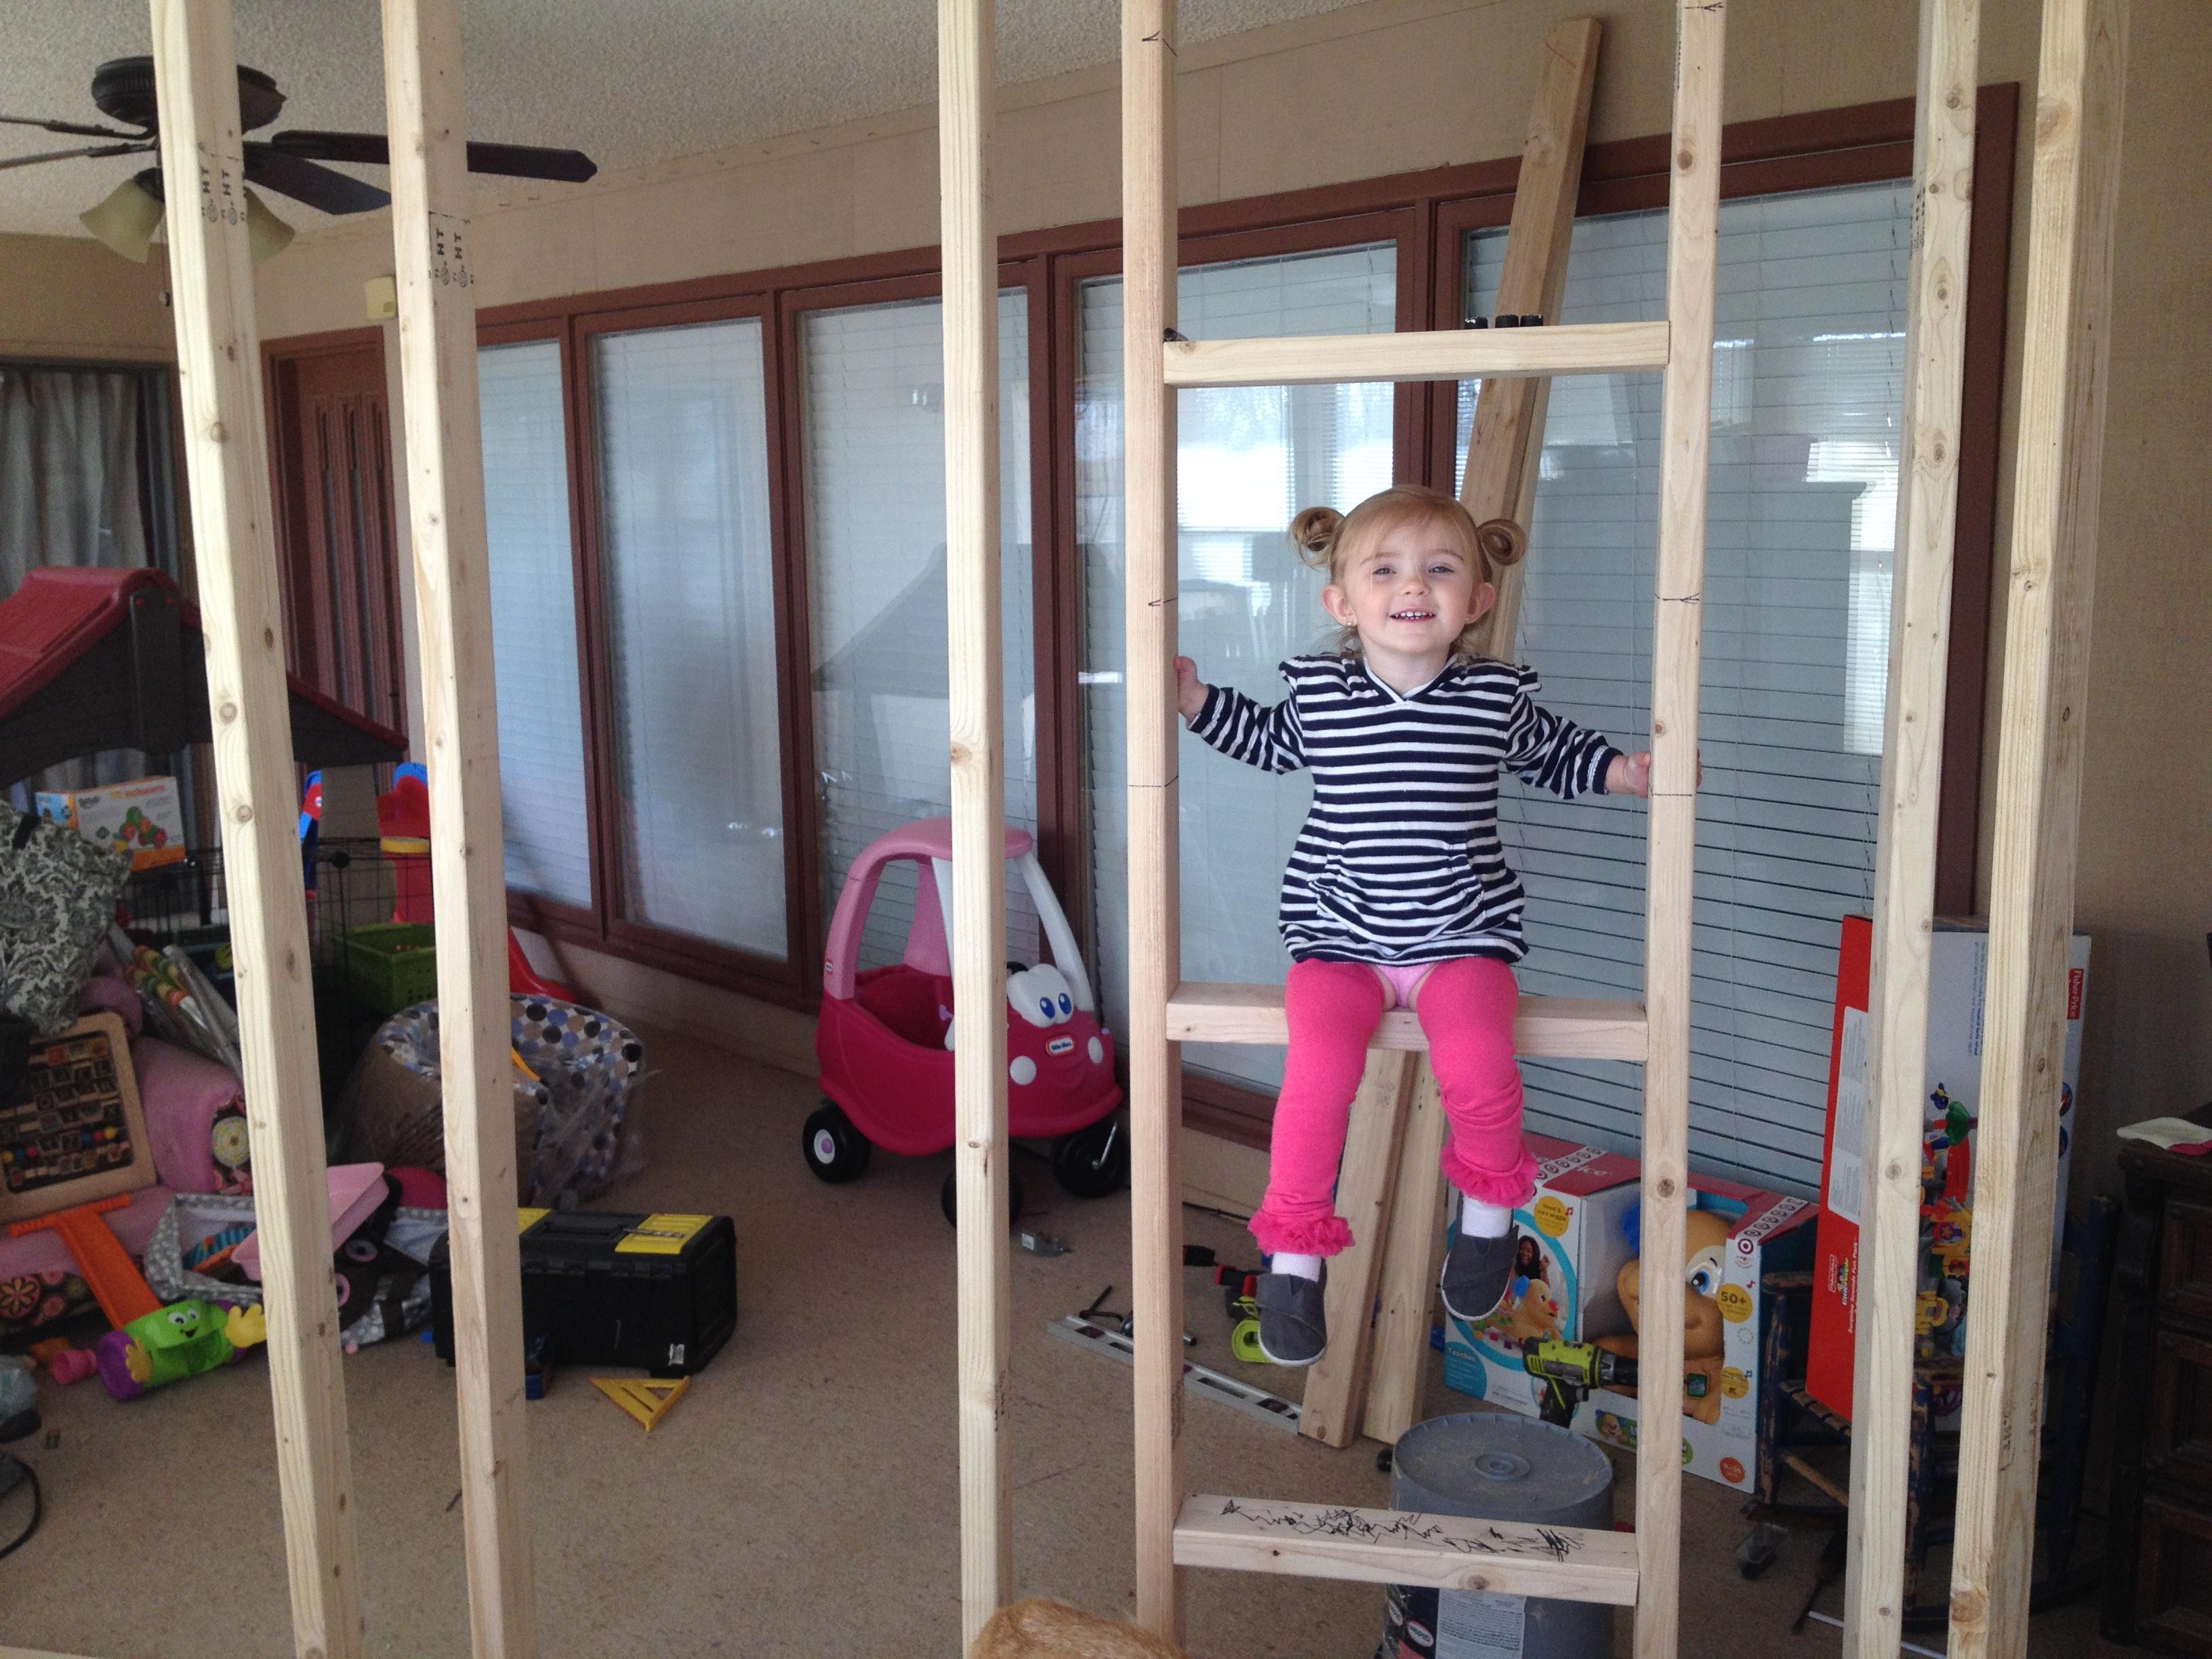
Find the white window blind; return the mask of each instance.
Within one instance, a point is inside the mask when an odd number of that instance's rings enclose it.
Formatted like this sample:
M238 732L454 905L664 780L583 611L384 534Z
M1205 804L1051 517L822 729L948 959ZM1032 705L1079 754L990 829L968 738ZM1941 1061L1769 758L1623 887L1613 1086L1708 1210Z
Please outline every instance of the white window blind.
M1273 704L1286 694L1275 665L1321 647L1334 632L1318 601L1324 578L1300 562L1285 533L1295 512L1311 504L1348 508L1391 482L1394 398L1389 384L1182 390L1178 395L1178 605L1181 647L1206 678ZM1094 951L1109 1024L1126 1021L1127 970L1122 507L1121 282L1104 277L1081 285L1077 404L1077 511L1083 575L1085 746L1092 842ZM1185 733L1180 774L1182 970L1190 980L1279 982L1289 963L1275 926L1280 875L1311 797L1306 775L1269 775L1221 756ZM1178 289L1179 327L1194 338L1388 331L1395 326L1395 248L1389 243L1182 270ZM1279 1050L1235 1045L1187 1045L1191 1065L1273 1092L1282 1077Z
M1709 489L1692 1024L1691 1155L1698 1168L1785 1190L1812 1192L1818 1180L1839 917L1871 903L1911 195L1900 181L1731 201L1721 206L1713 433ZM1651 374L1554 380L1533 519L1517 653L1543 674L1545 703L1633 749L1648 746L1652 597L1656 540L1660 377ZM1645 867L1644 813L1554 799L1509 784L1500 805L1505 847L1529 891L1524 992L1606 996L1641 994ZM1629 320L1663 316L1666 217L1658 210L1580 222L1574 228L1561 322ZM1631 1149L1640 1139L1640 1072L1617 1062L1524 1061L1531 1126L1598 1145ZM1480 231L1467 239L1466 287L1471 315L1492 310L1504 235ZM1459 397L1462 466L1476 386L1468 382Z
M618 822L626 916L780 960L788 955L763 362L759 320L750 319L594 337L591 366L600 459Z
M592 892L560 350L556 341L544 340L484 348L477 354L507 884L510 888L580 908L591 905Z
M830 915L853 860L873 840L903 823L950 812L945 435L941 301L929 300L809 312L801 322L807 526L824 915ZM1003 737L1007 823L1035 830L1036 809L1026 293L1004 290L998 302ZM863 967L899 960L912 917L916 866L904 861L889 867L871 909L860 956ZM1034 962L1040 950L1034 908L1017 877L1007 881L1008 951Z

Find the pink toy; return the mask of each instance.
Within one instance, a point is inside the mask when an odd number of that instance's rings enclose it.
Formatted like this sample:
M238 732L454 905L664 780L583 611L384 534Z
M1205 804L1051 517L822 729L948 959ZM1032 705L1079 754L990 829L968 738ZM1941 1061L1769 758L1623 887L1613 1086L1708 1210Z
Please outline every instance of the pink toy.
M49 1370L55 1381L64 1385L75 1384L94 1374L98 1368L95 1354L90 1350L65 1348L52 1355L48 1363Z
M954 1059L951 1046L952 981L945 925L953 881L951 820L940 817L915 822L878 838L848 872L828 935L816 1046L825 1103L805 1121L803 1150L811 1170L824 1182L842 1183L864 1171L874 1145L908 1157L936 1153L953 1145ZM1122 1097L1114 1077L1111 1037L1097 1020L1091 986L1066 921L1024 830L1008 829L1005 846L1039 917L1053 963L1032 967L1008 964L1008 1128L1016 1136L1056 1137L1052 1164L1061 1186L1079 1196L1100 1196L1119 1185L1127 1164L1126 1143L1115 1115ZM899 860L918 866L914 914L901 962L862 971L855 967L866 917L885 866ZM947 1178L944 1207L952 1214L952 1181Z

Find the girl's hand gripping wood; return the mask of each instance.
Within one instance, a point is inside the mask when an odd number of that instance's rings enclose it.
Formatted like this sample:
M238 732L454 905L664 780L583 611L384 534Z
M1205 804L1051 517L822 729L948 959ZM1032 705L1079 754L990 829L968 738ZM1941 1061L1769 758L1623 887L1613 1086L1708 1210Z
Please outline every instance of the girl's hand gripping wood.
M1194 662L1188 657L1179 656L1174 660L1177 684L1177 700L1179 711L1187 723L1195 719L1203 709L1210 688L1200 680Z

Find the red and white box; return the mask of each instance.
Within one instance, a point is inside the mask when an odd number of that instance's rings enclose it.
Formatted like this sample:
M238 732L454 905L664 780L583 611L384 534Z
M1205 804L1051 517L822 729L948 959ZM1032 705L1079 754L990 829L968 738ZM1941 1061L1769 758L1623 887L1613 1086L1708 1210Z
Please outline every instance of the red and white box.
M1851 1413L1855 1352L1870 966L1871 921L1865 916L1843 919L1838 972L1807 1377L1808 1391L1822 1404L1848 1419ZM1986 919L1936 918L1930 940L1929 1035L1922 1095L1923 1181L1952 1157L1947 1123L1964 1120L1966 1151L1972 1156L1980 1088L1989 945ZM2063 1073L2052 1106L2058 1127L2052 1246L2053 1273L2064 1219L2090 939L2077 933L2069 943ZM1949 1290L1954 1302L1941 1336L1954 1350L1963 1342L1964 1260L1954 1262L1948 1285L1935 1285L1928 1263L1939 1245L1923 1218L1918 1288L1931 1308Z

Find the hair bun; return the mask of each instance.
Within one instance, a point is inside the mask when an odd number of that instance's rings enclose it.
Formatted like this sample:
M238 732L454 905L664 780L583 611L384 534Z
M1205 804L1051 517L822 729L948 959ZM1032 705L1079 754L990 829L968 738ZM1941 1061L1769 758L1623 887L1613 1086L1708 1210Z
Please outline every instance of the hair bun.
M1493 518L1476 526L1477 543L1485 559L1493 567L1503 568L1517 563L1526 553L1527 532L1516 522L1507 518Z
M1334 508L1322 506L1305 508L1296 515L1289 528L1289 537L1298 548L1302 559L1310 565L1326 571L1329 567L1333 548L1344 522L1344 515Z

